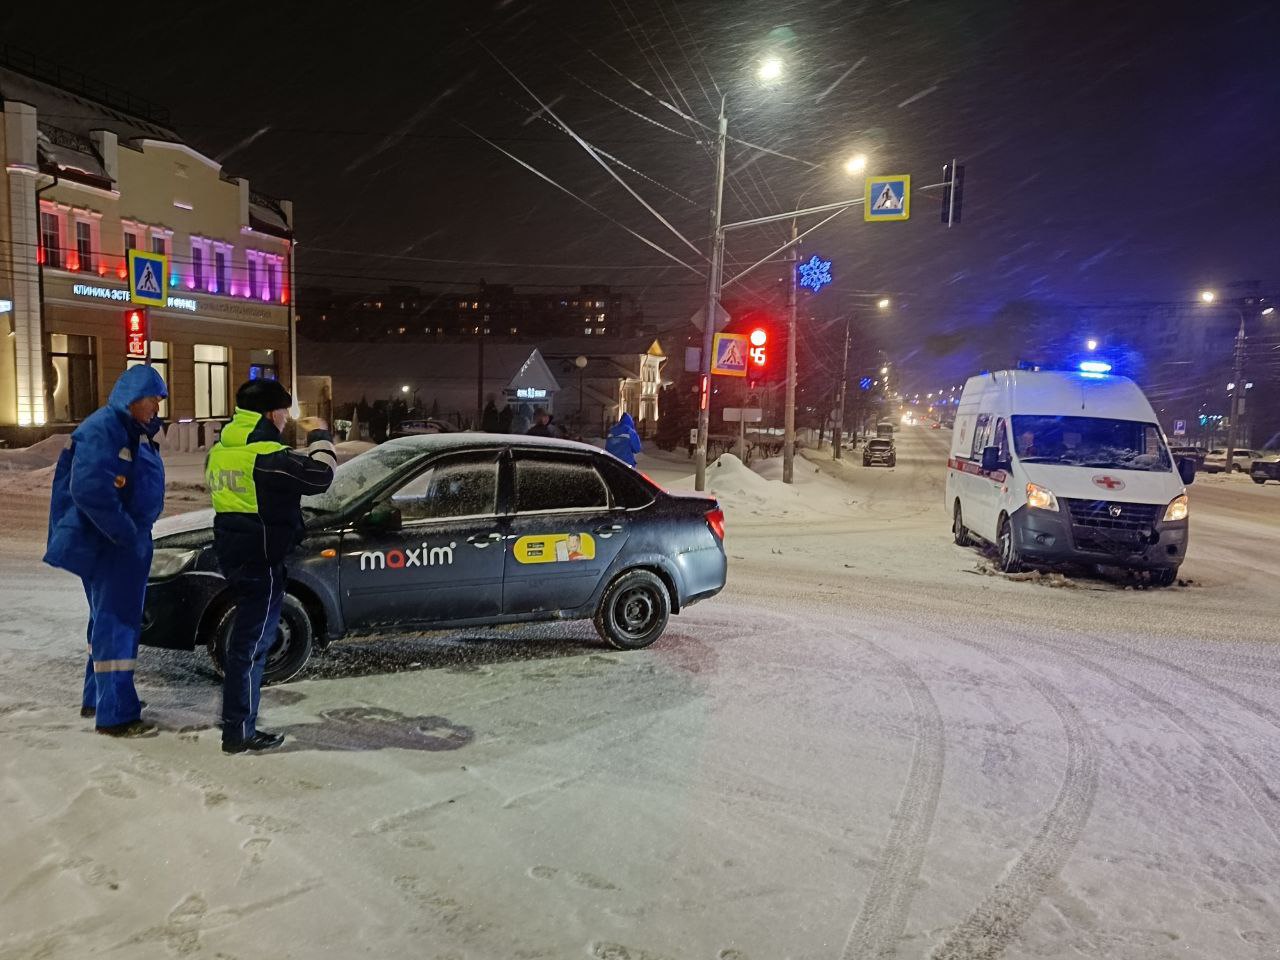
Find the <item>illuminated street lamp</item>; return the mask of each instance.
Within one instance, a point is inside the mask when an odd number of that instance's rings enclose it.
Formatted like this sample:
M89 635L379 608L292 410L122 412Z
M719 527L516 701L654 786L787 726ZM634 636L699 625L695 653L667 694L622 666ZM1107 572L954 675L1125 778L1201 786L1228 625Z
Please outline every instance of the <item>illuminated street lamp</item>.
M1091 338L1086 341L1086 346L1087 350L1091 351L1095 351L1098 347L1099 344L1097 340L1093 338Z
M882 298L878 301L877 305L879 309L887 309L891 304L890 298Z
M1200 300L1205 303L1213 303L1216 299L1216 295L1214 291L1210 290L1205 290L1200 293Z
M401 390L402 394L406 394L410 393L411 387L407 384L401 386L400 390Z
M767 57L761 62L757 72L758 78L762 81L768 83L776 82L781 79L784 69L784 63L779 57Z
M860 174L865 171L867 164L867 158L865 154L859 153L850 158L845 165L846 172L852 176Z

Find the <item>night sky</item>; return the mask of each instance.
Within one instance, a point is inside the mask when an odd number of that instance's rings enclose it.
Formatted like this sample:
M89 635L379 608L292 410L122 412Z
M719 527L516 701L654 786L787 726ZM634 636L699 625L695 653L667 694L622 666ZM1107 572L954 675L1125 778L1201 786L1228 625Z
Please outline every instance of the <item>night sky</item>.
M944 161L956 155L968 166L963 224L949 231L939 223L937 194L917 194L908 223L865 224L858 207L826 225L803 248L834 259L837 283L810 304L821 319L851 310L868 335L908 362L919 384L973 373L956 340L1000 338L990 318L1013 300L1076 305L1189 300L1199 288L1252 279L1279 291L1280 71L1273 48L1280 22L1273 3L902 2L522 2L420 3L401 16L388 4L170 5L155 19L108 6L75 18L10 3L0 19L7 42L109 80L170 107L179 134L259 190L296 201L300 284L375 290L400 281L443 292L486 281L558 288L603 281L639 295L648 318L675 329L703 299L704 282L478 139L482 134L682 260L701 267L696 254L633 199L543 113L503 64L582 137L627 165L612 168L703 252L714 170L702 130L659 103L660 98L713 125L720 91L727 95L731 136L821 165L817 168L732 143L724 215L730 221L791 209L802 190L809 204L862 194L841 168L851 152L866 152L872 173L911 173L917 186L937 181ZM728 273L769 253L786 229L778 226L731 235ZM781 305L779 265L725 294L759 306ZM784 58L785 78L769 89L755 81L755 66L767 54ZM873 316L869 297L884 293L895 300L889 315Z

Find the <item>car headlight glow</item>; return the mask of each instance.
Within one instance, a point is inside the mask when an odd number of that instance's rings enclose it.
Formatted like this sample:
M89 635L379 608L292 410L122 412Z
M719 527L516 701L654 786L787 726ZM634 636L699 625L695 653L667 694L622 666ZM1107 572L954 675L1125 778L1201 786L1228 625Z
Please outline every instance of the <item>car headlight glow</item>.
M199 552L198 550L185 550L166 548L159 548L154 550L148 579L166 579L177 575L189 567Z
M1165 521L1178 521L1187 519L1189 512L1189 502L1187 494L1183 494L1173 499L1167 506L1163 519Z
M1058 501L1052 491L1035 483L1030 482L1026 483L1026 492L1028 507L1056 511L1058 510Z

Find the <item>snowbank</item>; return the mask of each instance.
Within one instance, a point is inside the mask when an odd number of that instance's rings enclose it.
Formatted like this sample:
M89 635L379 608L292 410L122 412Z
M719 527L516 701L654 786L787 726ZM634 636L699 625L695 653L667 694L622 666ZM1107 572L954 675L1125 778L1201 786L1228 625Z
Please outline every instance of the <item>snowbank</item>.
M69 442L71 434L55 434L28 447L13 449L0 449L0 470L34 470L54 464Z

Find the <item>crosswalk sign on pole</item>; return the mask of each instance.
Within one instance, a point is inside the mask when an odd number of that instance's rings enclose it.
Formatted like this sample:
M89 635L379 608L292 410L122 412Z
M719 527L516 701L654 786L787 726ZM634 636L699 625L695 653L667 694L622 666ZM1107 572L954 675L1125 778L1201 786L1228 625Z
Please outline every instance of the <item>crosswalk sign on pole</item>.
M864 220L869 221L888 221L905 220L909 219L910 203L910 175L891 175L890 176L868 177L865 182L864 209Z
M132 249L128 250L128 270L131 300L136 304L163 307L167 305L168 259L166 255Z
M713 340L713 354L712 373L719 375L746 377L747 373L749 353L748 337L746 335L717 333Z

